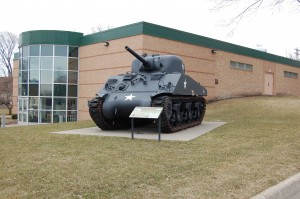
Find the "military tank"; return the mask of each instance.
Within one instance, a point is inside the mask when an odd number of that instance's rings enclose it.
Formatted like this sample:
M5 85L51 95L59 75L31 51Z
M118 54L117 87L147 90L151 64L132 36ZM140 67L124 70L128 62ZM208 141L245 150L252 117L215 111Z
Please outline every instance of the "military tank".
M130 121L129 116L136 106L145 107L163 107L161 118L161 132L166 133L170 133L201 124L206 111L206 102L204 96L207 96L207 90L197 82L187 75L185 75L185 67L180 57L173 55L139 55L127 46L124 48L136 58L132 63L131 72L110 77L107 81L104 86L89 103L89 112L91 117L97 126L103 130L125 129L130 127Z

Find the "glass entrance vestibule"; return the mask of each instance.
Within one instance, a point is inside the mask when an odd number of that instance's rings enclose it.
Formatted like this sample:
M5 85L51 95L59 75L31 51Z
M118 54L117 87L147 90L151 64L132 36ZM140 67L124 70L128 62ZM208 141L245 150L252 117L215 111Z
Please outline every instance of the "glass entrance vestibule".
M18 94L18 118L19 122L36 123L52 123L77 121L77 106L78 72L78 47L74 46L42 44L40 45L34 45L22 46L20 49L19 75Z

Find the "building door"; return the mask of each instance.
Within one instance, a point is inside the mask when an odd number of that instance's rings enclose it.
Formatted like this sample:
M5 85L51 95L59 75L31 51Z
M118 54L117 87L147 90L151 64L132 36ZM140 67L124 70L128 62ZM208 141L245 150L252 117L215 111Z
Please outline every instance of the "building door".
M27 98L19 98L19 102L18 106L19 104L18 120L20 122L27 122L28 120L27 116L28 114L27 108L28 106Z
M272 73L265 73L265 80L264 91L264 95L273 95L273 79L274 77Z

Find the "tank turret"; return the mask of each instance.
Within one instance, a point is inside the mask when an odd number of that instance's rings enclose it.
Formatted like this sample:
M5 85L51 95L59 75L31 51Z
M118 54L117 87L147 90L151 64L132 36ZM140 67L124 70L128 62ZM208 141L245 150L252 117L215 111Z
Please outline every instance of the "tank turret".
M185 67L180 57L173 55L158 55L140 56L126 45L125 49L133 55L136 59L132 61L131 72L124 74L110 77L107 81L104 86L96 95L97 97L91 100L89 107L90 116L99 128L103 130L110 130L124 128L128 127L130 114L136 106L144 106L148 107L155 106L160 106L164 108L162 114L162 132L170 133L201 124L206 110L206 104L204 96L207 96L207 90L197 82L187 75L185 75Z
M155 72L153 71L160 72L172 73L175 72L184 73L184 65L182 61L178 56L172 55L166 55L162 56L158 55L154 55L143 57L139 55L127 46L124 48L131 53L131 54L137 58L137 59L133 61L132 66L132 72L137 72L148 71Z

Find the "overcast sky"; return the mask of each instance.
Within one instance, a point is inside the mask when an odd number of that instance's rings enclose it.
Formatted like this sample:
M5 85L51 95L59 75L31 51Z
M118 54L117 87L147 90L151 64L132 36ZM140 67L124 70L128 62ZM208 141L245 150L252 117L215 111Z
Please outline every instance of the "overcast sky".
M214 0L126 0L109 0L105 1L97 0L6 0L1 2L0 21L0 31L8 31L17 34L31 30L64 30L81 32L85 34L91 33L92 27L101 26L105 28L109 26L117 27L134 23L144 21L200 35L248 47L255 48L260 45L267 49L269 53L285 56L290 53L294 53L294 48L300 48L300 5L294 0L285 0L286 3L279 8L273 9L264 4L259 11L240 22L233 35L228 35L231 29L230 27L223 27L222 22L236 15L240 6L234 6L228 7L219 12L210 11L214 6ZM245 3L251 0L244 0Z

